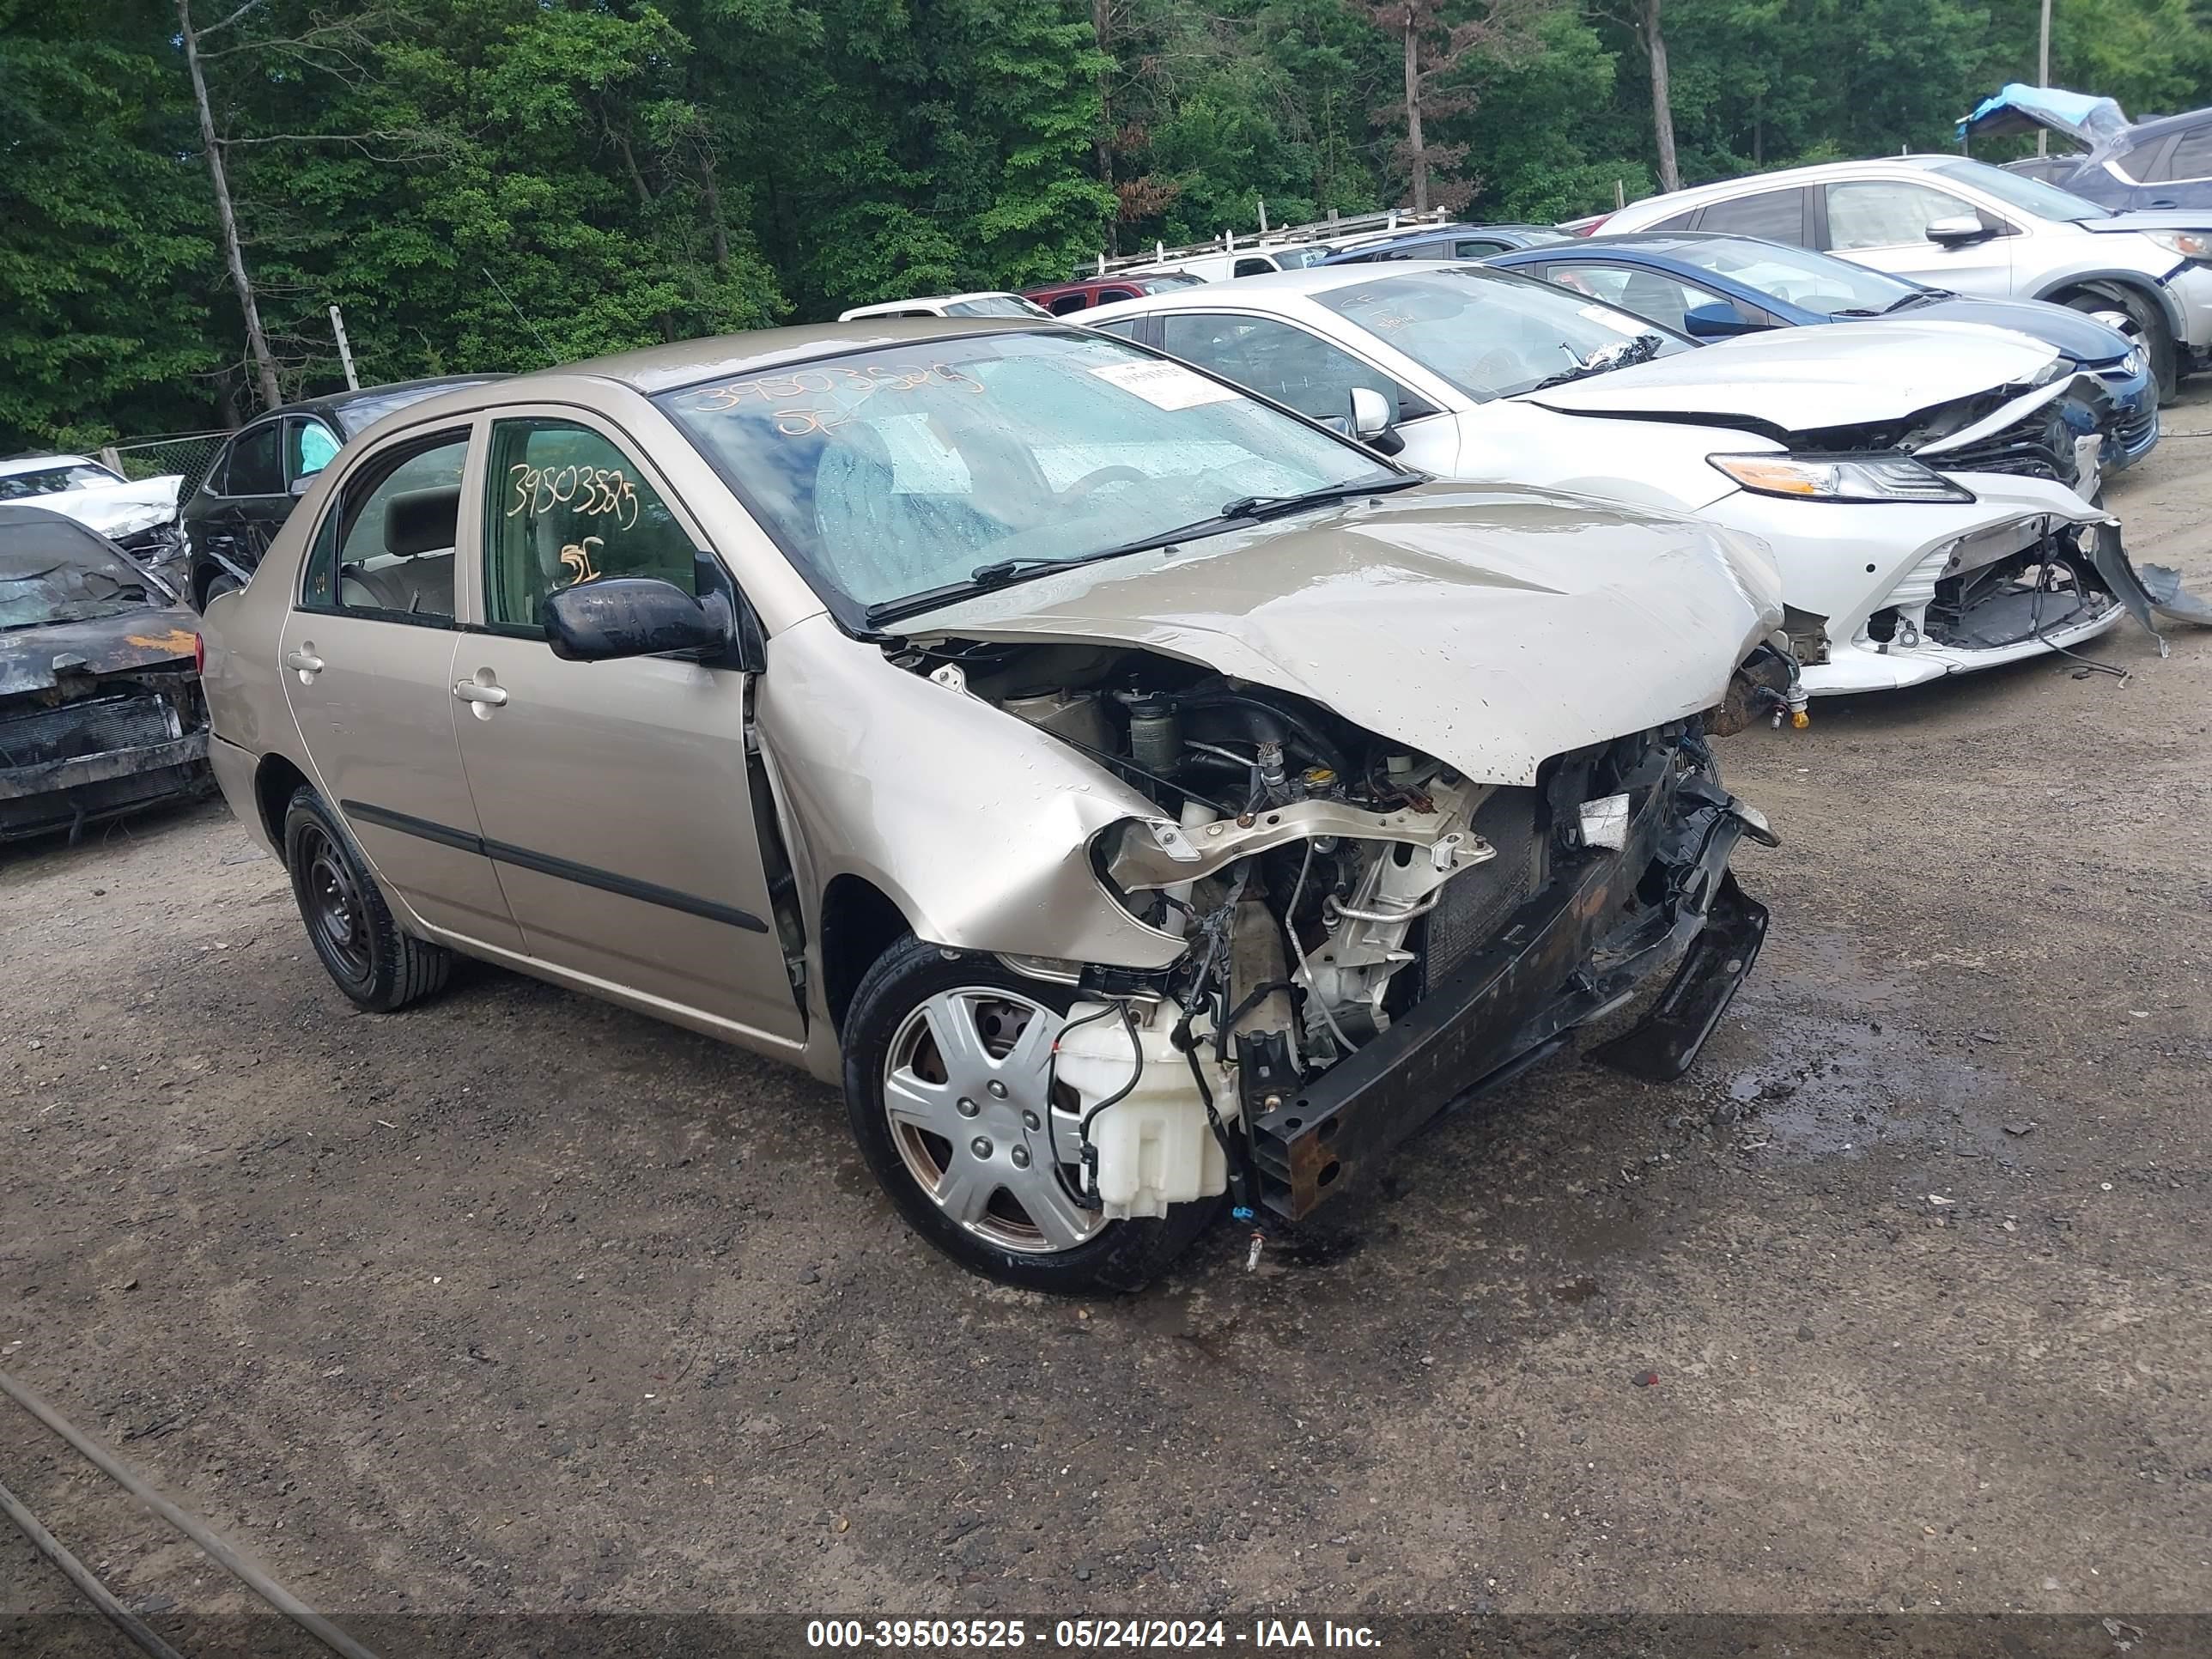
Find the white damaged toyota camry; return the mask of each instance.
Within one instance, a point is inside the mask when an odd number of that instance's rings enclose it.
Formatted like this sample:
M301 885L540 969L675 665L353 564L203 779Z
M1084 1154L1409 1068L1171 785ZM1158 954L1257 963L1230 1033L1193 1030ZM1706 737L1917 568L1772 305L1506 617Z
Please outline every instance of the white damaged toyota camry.
M1700 348L1652 323L1534 281L1480 266L1323 267L1155 295L1097 309L1092 325L1199 365L1314 417L1335 420L1401 460L1443 477L1513 482L1690 513L1768 544L1782 572L1791 640L1812 695L1890 690L2077 645L2108 630L2130 610L2144 623L2178 599L2169 572L2135 572L2122 549L2118 522L2098 504L2097 441L2069 405L2103 395L2069 375L2052 348L2009 331L1955 324L1864 324L1774 331Z

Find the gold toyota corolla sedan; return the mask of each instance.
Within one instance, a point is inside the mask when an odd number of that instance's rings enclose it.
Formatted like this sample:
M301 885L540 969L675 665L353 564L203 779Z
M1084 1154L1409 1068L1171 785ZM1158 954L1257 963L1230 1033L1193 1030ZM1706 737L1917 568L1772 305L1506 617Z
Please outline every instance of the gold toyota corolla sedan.
M1380 458L1394 437L1373 390L1346 397L1346 435L1138 347L1059 324L924 319L778 331L673 346L455 391L387 417L319 475L246 589L210 605L204 636L214 768L234 812L286 863L313 949L347 997L391 1012L440 988L458 951L786 1059L842 1087L867 1161L906 1219L959 1262L1046 1290L1137 1286L1186 1247L1226 1200L1253 1217L1302 1217L1451 1102L1538 1059L1674 968L1642 1019L1599 1056L1654 1079L1686 1070L1753 962L1767 920L1728 869L1739 836L1773 837L1719 782L1706 736L1787 697L1777 580L1765 550L1687 520L1527 489L1439 484Z

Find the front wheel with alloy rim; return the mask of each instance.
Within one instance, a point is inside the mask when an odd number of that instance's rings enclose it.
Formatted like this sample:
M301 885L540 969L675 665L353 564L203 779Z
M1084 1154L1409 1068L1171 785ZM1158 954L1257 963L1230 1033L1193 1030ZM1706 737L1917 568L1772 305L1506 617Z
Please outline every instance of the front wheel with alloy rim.
M1080 1202L1080 1101L1053 1077L1052 1054L1074 994L1071 988L1017 975L989 957L951 952L908 937L876 962L857 989L843 1024L844 1085L854 1130L871 1170L908 1223L962 1266L1007 1284L1049 1291L1135 1291L1158 1275L1203 1231L1218 1206L1213 1199L1172 1207L1165 1218L1109 1220Z
M302 787L291 798L284 822L283 850L298 907L317 955L339 988L356 1003L375 1012L393 1012L442 987L451 973L452 952L410 936L400 929L365 861L340 821L313 789Z

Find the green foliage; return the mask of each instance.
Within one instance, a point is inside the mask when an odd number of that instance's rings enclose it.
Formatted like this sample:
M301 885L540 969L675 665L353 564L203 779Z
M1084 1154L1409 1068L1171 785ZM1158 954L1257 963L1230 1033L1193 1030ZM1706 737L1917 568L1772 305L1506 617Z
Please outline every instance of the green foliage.
M245 246L287 396L339 384L326 307L341 304L365 380L537 366L642 344L824 315L863 301L1059 278L1102 249L1256 231L1261 202L1274 225L1397 200L1402 134L1400 43L1351 0L192 0ZM0 0L0 102L10 118L0 191L0 452L213 424L252 412L241 319L218 241L213 200L171 0ZM1664 0L1675 124L1686 179L1952 143L1952 121L2004 81L2034 78L2037 0ZM1558 0L1528 51L1472 50L1432 88L1429 144L1474 217L1553 221L1648 192L1655 170L1648 67L1622 0ZM2053 82L2116 96L2138 118L2212 103L2212 0L2056 0ZM1479 24L1487 0L1446 0L1439 27Z
M146 31L128 0L53 9L44 0L0 0L0 106L8 110L7 164L0 169L0 454L28 445L77 447L101 441L112 432L112 410L131 407L142 430L189 427L204 417L206 377L234 350L209 313L213 240L204 177L186 162L192 119L181 77L161 37Z

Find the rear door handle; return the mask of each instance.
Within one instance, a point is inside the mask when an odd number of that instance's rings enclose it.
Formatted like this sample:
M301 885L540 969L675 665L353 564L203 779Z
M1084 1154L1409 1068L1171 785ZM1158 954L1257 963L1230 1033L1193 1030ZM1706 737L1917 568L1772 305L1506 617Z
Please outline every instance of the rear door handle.
M462 680L455 682L453 688L454 696L465 702L503 708L508 701L507 690L496 685L486 685L473 680Z
M285 659L286 665L305 676L312 676L321 672L326 665L324 659L313 653L312 649L304 647L290 652Z

